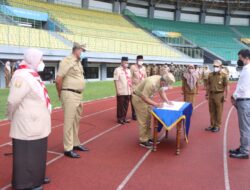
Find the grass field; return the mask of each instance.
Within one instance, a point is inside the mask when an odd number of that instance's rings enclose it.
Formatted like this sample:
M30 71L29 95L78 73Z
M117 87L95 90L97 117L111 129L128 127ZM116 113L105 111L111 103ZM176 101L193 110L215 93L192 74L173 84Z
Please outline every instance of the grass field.
M84 93L83 96L83 101L95 100L98 99L115 95L115 91L114 82L112 81L101 81L99 82L90 82L86 84L86 88ZM0 119L2 119L6 118L6 109L8 93L9 93L9 89L0 89ZM57 107L61 106L61 104L58 98L57 93L55 86L56 85L47 85L47 88L49 92L49 95L51 99L53 107ZM177 82L173 85L176 86L182 85L181 84L181 82Z

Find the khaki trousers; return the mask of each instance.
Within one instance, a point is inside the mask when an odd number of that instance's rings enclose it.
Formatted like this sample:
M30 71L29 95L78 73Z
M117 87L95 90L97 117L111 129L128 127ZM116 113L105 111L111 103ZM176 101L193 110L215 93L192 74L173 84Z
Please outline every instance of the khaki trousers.
M147 142L150 138L151 140L151 112L150 114L151 109L149 105L143 101L140 97L136 95L132 95L132 103L136 113L138 124L139 122L139 138L140 142Z
M221 127L222 121L223 108L224 102L224 93L220 93L214 94L216 93L212 94L210 92L209 97L209 105L210 119L211 127Z
M195 94L194 93L192 94L184 93L184 100L185 102L189 102L190 103L194 106L195 100Z
M81 102L82 96L81 94L73 93L75 92L66 91L62 91L61 96L62 107L64 111L64 141L63 139L64 146L64 150L67 151L73 150L73 147L76 146L80 145L80 141L78 136L79 130L79 123L81 118L81 114L83 110Z

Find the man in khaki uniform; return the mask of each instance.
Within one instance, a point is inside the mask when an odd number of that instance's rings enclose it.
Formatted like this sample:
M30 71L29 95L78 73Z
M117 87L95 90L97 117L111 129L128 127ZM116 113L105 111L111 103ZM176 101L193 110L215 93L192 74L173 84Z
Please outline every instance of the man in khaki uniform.
M139 83L143 81L147 76L146 69L143 65L143 57L142 55L138 55L136 60L136 64L131 66L130 69L132 81L132 91L134 91L136 87L137 87ZM132 112L132 119L135 120L136 120L136 114L133 106L131 102Z
M79 125L81 114L83 110L81 102L82 100L82 93L84 89L85 85L84 78L84 73L83 68L81 64L80 57L82 52L85 51L85 45L81 45L77 43L73 43L73 49L72 54L62 60L59 66L59 69L56 80L56 84L59 98L60 98L64 112L64 155L73 158L80 158L80 155L73 151L74 150L83 151L87 151L88 149L82 146L79 139L78 135L79 129Z
M189 65L188 68L183 75L182 84L182 89L184 97L184 101L187 102L191 103L194 107L195 97L195 96L198 92L198 83L199 77L196 71L195 70L193 65Z
M215 60L214 63L214 72L209 74L207 88L206 98L207 98L209 102L210 122L210 127L206 128L207 131L218 132L220 131L222 121L223 105L226 100L227 100L228 90L228 80L226 75L221 71L222 69L222 62L219 60Z
M8 88L10 83L12 74L11 70L11 66L9 61L8 60L5 64L5 69L4 67L5 75L5 87Z
M207 84L208 78L210 71L207 65L206 67L205 65L202 76L203 80L204 89L208 88L207 87Z
M127 112L130 100L131 100L132 87L131 74L130 70L128 68L128 57L122 57L121 64L121 66L117 67L114 72L114 81L116 90L117 102L117 122L120 124L129 123L128 119L127 121L126 118Z
M158 67L155 63L152 68L152 77L154 75L158 75L159 72Z
M137 120L139 125L139 135L140 145L143 147L150 148L152 147L151 130L151 116L150 112L151 110L151 106L162 107L164 103L158 103L152 100L153 97L156 92L159 92L161 98L163 102L166 102L167 104L171 104L166 96L165 92L168 88L168 86L175 82L174 76L170 73L166 73L162 76L158 75L152 76L147 78L138 85L135 90L132 96L132 102L137 116Z
M147 77L151 76L151 66L148 64L146 67L146 69Z

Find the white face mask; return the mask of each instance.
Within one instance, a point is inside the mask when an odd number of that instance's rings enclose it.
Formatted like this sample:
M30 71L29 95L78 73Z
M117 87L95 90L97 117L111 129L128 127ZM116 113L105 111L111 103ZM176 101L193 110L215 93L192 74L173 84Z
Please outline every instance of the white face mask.
M195 69L189 69L190 74L191 73L194 73L195 71Z
M170 88L167 86L163 86L165 87L161 87L161 91L165 91L164 92L168 90Z
M142 61L138 61L138 65L141 65L139 66L143 65L144 62Z
M127 68L128 68L128 64L124 64L124 67Z
M216 67L214 69L215 72L219 72L220 70L220 68Z
M40 63L37 68L38 73L39 72L43 72L43 71L45 67L45 66L44 62L40 62Z

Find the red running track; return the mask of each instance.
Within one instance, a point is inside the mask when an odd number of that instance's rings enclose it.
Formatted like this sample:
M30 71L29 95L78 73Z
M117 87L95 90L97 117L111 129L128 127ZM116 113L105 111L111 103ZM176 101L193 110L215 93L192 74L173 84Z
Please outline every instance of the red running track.
M80 138L82 143L89 147L91 151L87 153L81 153L81 159L74 160L63 156L62 135L63 113L61 109L55 110L52 115L52 132L49 138L48 159L47 174L52 180L51 184L45 186L45 189L58 190L92 190L129 189L136 190L145 189L149 190L168 189L191 190L210 189L221 190L225 189L250 190L250 174L249 176L250 162L247 160L233 160L225 156L225 149L238 147L239 137L236 112L231 106L230 102L227 102L224 109L222 130L216 134L205 132L203 129L209 125L209 116L207 103L204 98L204 90L197 97L195 109L192 120L192 125L189 138L189 145L182 140L181 156L175 156L175 130L171 131L168 139L165 139L159 144L157 152L152 152L139 146L138 143L138 130L136 122L133 121L129 124L121 126L116 123L115 117L116 111L115 98L111 98L87 103L84 106L84 112L82 116L80 131ZM10 185L12 165L12 156L4 156L4 153L11 152L11 141L8 136L9 128L9 124L7 121L0 122L0 189L11 189ZM176 88L168 92L168 97L172 100L176 99L181 100L180 89ZM233 84L231 91L235 88ZM224 131L226 125L226 135Z

